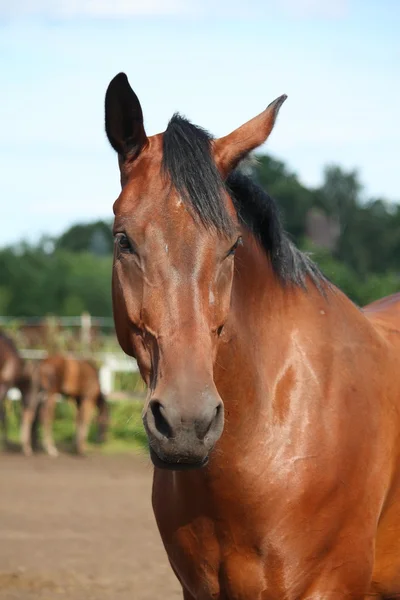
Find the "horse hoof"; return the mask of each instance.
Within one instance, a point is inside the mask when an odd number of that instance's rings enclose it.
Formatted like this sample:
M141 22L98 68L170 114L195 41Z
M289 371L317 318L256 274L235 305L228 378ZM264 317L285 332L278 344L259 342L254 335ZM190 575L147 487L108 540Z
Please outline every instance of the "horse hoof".
M47 452L50 457L55 458L59 456L59 453L57 449L53 447L48 449Z
M32 448L23 448L23 454L25 457L29 457L33 455L33 453Z

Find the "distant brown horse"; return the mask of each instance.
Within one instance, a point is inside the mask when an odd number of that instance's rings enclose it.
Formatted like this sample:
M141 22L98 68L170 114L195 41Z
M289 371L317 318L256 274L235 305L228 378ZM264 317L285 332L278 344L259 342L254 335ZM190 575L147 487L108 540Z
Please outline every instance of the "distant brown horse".
M76 422L76 449L79 454L85 454L87 436L93 413L97 408L98 441L104 441L108 425L108 404L101 390L97 368L89 361L60 355L47 358L40 362L33 377L39 393L34 401L28 405L24 411L21 438L22 447L25 454L29 456L32 452L30 433L33 420L38 408L38 404L41 404L41 420L43 428L43 445L46 452L52 456L57 456L58 452L54 442L52 428L56 401L59 394L73 398L76 402L77 407Z
M32 400L34 392L31 385L31 372L32 366L21 358L13 340L3 332L0 332L0 421L2 440L4 446L8 445L7 423L5 401L8 391L14 387L20 390L22 395L21 400L22 405L29 404ZM32 424L34 435L36 432L36 427L37 423L34 419Z
M13 341L7 335L0 331L0 419L2 431L2 441L4 445L7 445L8 438L7 433L6 411L5 400L9 389L15 386L18 378L22 372L23 366L23 362Z
M289 241L282 228L274 201L249 179L234 171L242 157L267 140L285 96L276 99L265 111L226 137L215 139L176 114L163 134L146 137L140 103L123 73L111 81L106 96L106 132L119 157L122 191L115 203L113 289L114 318L119 341L125 352L135 357L149 390L143 416L154 465L153 505L158 526L173 569L181 583L185 600L327 600L400 597L400 294L361 310L324 278L316 266Z

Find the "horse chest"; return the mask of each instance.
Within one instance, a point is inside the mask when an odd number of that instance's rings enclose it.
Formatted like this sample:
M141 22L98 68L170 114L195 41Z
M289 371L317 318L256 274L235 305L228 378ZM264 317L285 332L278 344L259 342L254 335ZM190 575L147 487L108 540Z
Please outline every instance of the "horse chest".
M203 521L178 531L171 545L167 545L168 554L174 569L184 588L192 595L195 600L265 600L266 582L264 573L265 567L263 559L250 548L237 547L233 540L222 542L215 534L215 523Z
M195 474L185 473L185 489L179 484L184 480L180 475L156 471L153 499L154 511L167 553L176 574L184 587L190 594L189 598L195 600L275 600L279 598L300 598L301 594L298 587L300 581L306 587L312 578L315 565L310 565L310 557L318 554L320 538L327 539L328 531L315 515L309 520L303 513L303 502L294 496L288 510L281 494L277 501L269 500L272 494L260 493L257 500L251 499L245 478L241 478L241 502L232 502L228 495L222 498L218 497L203 482L200 487ZM307 526L311 527L309 536L305 539L304 533ZM287 502L289 494L285 487ZM267 514L275 516L268 520ZM336 522L329 517L329 522ZM292 535L287 535L289 529Z
M268 575L269 581L274 566L269 565L264 554L260 552L258 544L260 537L258 533L251 534L252 527L242 523L240 527L226 519L221 520L198 510L188 512L178 503L165 501L165 496L163 501L153 501L156 518L170 562L183 587L190 593L194 600L269 600L267 589L269 585L266 576L269 566L272 570ZM245 531L248 539L242 538Z

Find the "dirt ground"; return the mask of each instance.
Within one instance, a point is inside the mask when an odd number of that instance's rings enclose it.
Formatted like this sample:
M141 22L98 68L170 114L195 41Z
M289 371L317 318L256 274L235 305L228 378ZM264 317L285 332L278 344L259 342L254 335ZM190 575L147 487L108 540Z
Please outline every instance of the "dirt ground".
M7 600L156 600L173 600L182 598L178 585L170 568L155 525L151 507L151 468L149 460L133 456L89 456L86 460L65 455L53 460L41 454L28 460L19 455L4 455L0 456L0 600Z

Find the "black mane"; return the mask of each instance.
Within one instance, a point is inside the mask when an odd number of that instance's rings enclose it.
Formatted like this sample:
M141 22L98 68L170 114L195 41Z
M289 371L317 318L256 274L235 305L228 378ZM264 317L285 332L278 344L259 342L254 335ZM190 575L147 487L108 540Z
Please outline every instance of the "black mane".
M211 153L211 146L212 138L205 130L192 124L187 120L176 113L170 121L163 137L163 171L170 176L172 184L177 190L185 202L194 209L194 211L206 227L213 227L222 233L229 235L233 232L233 223L225 207L222 194L224 185Z
M308 277L320 288L325 278L314 263L292 243L284 231L276 202L257 184L238 170L232 173L224 184L212 156L211 149L212 137L203 129L194 125L176 113L169 123L163 139L163 172L169 176L171 182L182 198L192 209L206 227L215 229L225 235L233 234L234 224L226 208L222 193L227 190L233 200L239 219L255 236L270 258L273 269L283 283L291 283L304 287Z

